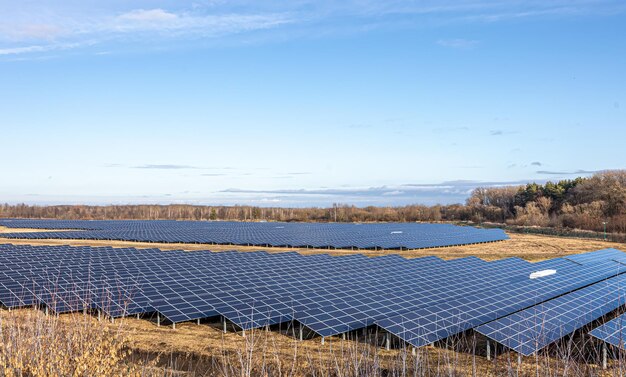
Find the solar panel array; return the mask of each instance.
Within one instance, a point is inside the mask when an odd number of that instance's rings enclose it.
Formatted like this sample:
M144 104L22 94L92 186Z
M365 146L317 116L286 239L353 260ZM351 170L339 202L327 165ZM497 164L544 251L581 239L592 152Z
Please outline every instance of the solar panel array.
M477 327L476 331L524 355L529 355L560 339L569 335L616 309L626 304L626 275L621 275L607 279L510 315ZM600 261L607 261L624 262L624 253L615 249L606 249L598 251L568 256L563 258L582 265L592 265Z
M519 353L529 355L589 324L626 303L626 275L620 275L573 292L483 325L476 328L477 331Z
M41 304L58 313L98 308L113 317L142 313L159 313L174 323L221 315L241 329L258 328L282 322L297 321L322 336L329 336L373 325L379 326L415 346L421 346L487 323L484 328L499 329L503 317L509 321L534 306L536 316L526 323L538 323L540 309L556 323L581 323L623 302L613 301L615 289L626 279L626 254L611 248L579 257L558 258L533 264L515 257L489 262L474 257L445 261L435 257L407 259L394 255L373 258L357 255L334 257L325 254L306 256L296 253L181 251L100 247L0 245L0 303L8 308ZM556 274L536 279L529 279L530 272L556 268ZM528 350L484 330L479 330L523 353ZM580 306L583 301L596 298L593 307ZM567 308L583 311L572 318L566 312Z
M12 228L24 228L65 230L53 232L5 233L2 237L20 239L68 239L113 240L165 243L189 243L292 247L333 248L351 248L416 249L499 241L509 238L502 229L480 229L472 227L446 224L412 223L378 223L374 224L336 223L298 223L252 222L143 220L105 220L101 221L65 220L1 219L0 226Z
M421 303L408 312L386 318L377 324L407 342L418 347L443 339L480 325L607 278L614 276L624 271L623 266L611 261L603 261L585 265L577 265L563 258L537 263L543 269L557 269L557 274L537 279L529 279L529 272L538 268L525 269L521 277L516 270L516 275L500 280L491 275L481 275L483 287L477 286L473 290L468 290L467 295L451 298L445 297L433 303L427 302Z

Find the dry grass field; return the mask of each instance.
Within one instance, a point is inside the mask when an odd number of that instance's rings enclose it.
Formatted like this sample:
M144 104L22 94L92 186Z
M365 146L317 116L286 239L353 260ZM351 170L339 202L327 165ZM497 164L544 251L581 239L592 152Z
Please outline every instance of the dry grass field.
M490 362L484 356L484 343L459 342L455 345L461 352L442 344L420 348L413 354L411 349L399 347L388 351L372 345L375 334L370 335L368 342L330 337L323 346L317 338L301 341L275 330L248 332L245 337L235 333L221 333L218 324L181 324L174 330L169 327L158 327L149 321L130 318L119 319L112 323L106 320L100 321L89 315L77 314L62 315L56 318L31 309L0 311L2 346L0 350L0 368L4 371L3 375L33 375L170 376L394 376L410 375L431 376L571 376L610 376L623 369L619 360L611 360L611 369L604 371L595 363L564 363L562 359L549 354L522 358L520 364L514 352L501 352Z
M363 337L343 339L330 336L322 346L318 337L299 342L289 335L289 329L247 332L245 336L231 332L224 334L219 328L219 323L181 324L174 330L170 327L158 327L153 322L131 318L98 321L94 316L79 313L62 315L57 318L32 309L0 311L2 345L0 349L0 369L3 375L24 375L47 376L53 375L100 376L376 376L609 376L623 375L626 369L621 358L609 359L609 369L603 371L599 364L599 354L594 352L592 343L572 347L566 344L539 355L518 359L516 353L499 350L489 362L484 355L484 341L469 335L452 343L423 347L416 350L400 346L388 350L374 345L379 337L372 333L365 342ZM591 360L576 361L577 347L591 349Z
M76 314L46 317L40 310L24 309L10 311L0 310L1 337L0 366L3 375L98 375L88 372L101 364L105 375L238 376L486 376L605 376L622 375L626 369L619 358L610 360L611 367L605 371L598 367L597 359L572 362L572 357L556 357L554 352L523 358L519 365L516 353L502 351L493 361L486 361L482 339L463 339L452 345L439 344L418 349L415 353L401 346L388 351L376 345L380 334L370 334L366 342L362 335L350 334L347 340L330 336L322 346L318 337L297 342L292 335L293 329L273 327L270 331L259 330L245 334L221 331L219 323L180 323L173 329L169 326L159 326L148 318L141 319L129 318L119 319L112 323L90 315ZM610 247L626 250L626 245L599 241L518 234L510 234L511 240L478 245L402 251L296 250L304 254L325 253L336 255L359 253L374 256L395 253L409 258L434 255L447 259L476 256L489 260L516 256L533 261ZM160 244L108 241L58 240L17 240L0 238L0 243L47 245L79 245L196 250L260 250L264 248L186 244ZM74 346L64 346L56 355L58 345L74 342ZM272 252L279 252L292 249L265 248ZM43 343L28 340L36 337L43 339ZM0 233L14 230L0 228ZM592 344L584 346L594 349Z

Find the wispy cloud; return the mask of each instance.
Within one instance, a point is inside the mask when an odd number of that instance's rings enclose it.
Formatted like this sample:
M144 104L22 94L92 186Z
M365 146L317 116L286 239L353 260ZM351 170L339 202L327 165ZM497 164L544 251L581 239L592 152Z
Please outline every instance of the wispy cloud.
M152 170L180 170L187 169L196 170L215 171L219 171L220 173L210 174L212 173L202 174L201 175L210 176L227 175L220 171L233 171L240 170L233 167L228 166L222 167L212 166L201 166L182 164L169 163L165 164L153 164L131 165L119 163L106 163L101 166L107 168L141 169ZM251 168L249 169L253 170L256 168Z
M489 133L492 136L499 136L508 135L517 134L520 132L516 131L509 130L493 129L495 130L490 130Z
M398 196L403 194L406 192L399 190L392 190L394 191L390 191L382 193L383 196Z
M520 2L517 7L513 4L506 1L501 3L505 6L498 8L494 7L485 12L478 12L464 16L464 20L476 22L500 22L508 20L536 18L543 17L571 17L591 15L611 15L623 13L625 9L624 4L616 1L601 1L597 2L584 0L565 1L551 0L540 2L530 2L528 7L522 7L528 3Z
M15 19L0 9L0 55L13 55L45 52L83 47L113 40L130 39L135 43L141 40L155 40L183 38L213 38L235 34L274 28L292 22L289 13L239 13L231 12L217 13L195 12L191 10L168 11L160 8L148 9L133 9L123 12L113 12L95 15L85 9L83 14L73 14L59 5L57 10L54 6L41 4L41 8L54 8L43 12L32 12L32 19L22 15ZM53 14L44 20L37 19L39 13Z
M44 45L31 45L27 46L15 47L0 48L0 56L5 55L17 55L33 53L40 53L56 51L73 49L81 47L84 47L95 44L93 41L82 41L84 42L70 43L55 43Z
M146 164L148 165L133 166L133 168L138 169L145 169L166 170L171 170L192 169L201 169L200 167L188 165L163 164Z
M586 175L593 174L601 171L599 170L586 170L578 169L580 170L570 171L551 171L541 170L536 172L537 174L546 175L562 175L560 176L569 175Z
M178 13L169 12L159 8L150 10L138 9L124 13L101 25L103 31L114 33L137 33L146 32L169 36L179 36L183 34L191 34L202 37L208 37L269 28L292 22L287 14L243 14L201 15L184 12Z
M540 17L587 17L595 15L617 14L626 12L626 4L617 0L556 0L521 2L512 0L427 0L421 1L401 0L387 1L363 0L332 1L328 0L304 0L291 2L238 0L228 1L186 1L159 3L159 7L146 7L147 3L134 1L99 3L96 7L92 1L76 2L69 5L64 2L34 1L0 6L0 49L3 55L31 54L85 46L84 42L125 41L132 43L178 38L193 40L219 37L281 28L282 33L275 33L283 40L285 36L310 35L312 28L325 36L348 28L353 32L362 32L381 27L407 27L455 22L499 22L507 20ZM435 42L444 47L460 49L472 49L480 43L476 40L463 38L443 38ZM335 23L339 18L348 21L339 25Z
M170 22L179 19L178 15L171 13L159 8L147 10L141 9L132 10L117 17L121 20L127 20L141 22Z
M475 48L480 42L476 40L465 39L461 38L457 38L455 39L441 39L437 41L437 44L444 47L462 50L467 50Z

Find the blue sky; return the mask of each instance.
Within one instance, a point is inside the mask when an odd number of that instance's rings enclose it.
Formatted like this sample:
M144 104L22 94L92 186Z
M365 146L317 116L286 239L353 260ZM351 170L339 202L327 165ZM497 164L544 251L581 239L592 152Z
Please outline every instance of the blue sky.
M100 204L143 203L242 204L288 206L327 206L337 202L362 206L462 202L473 187L570 178L606 169L625 168L626 109L626 3L608 0L534 1L306 1L108 1L11 2L0 0L0 202Z

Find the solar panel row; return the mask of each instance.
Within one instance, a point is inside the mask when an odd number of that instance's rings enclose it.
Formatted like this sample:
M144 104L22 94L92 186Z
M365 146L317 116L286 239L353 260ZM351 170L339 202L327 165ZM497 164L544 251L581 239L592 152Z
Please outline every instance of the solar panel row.
M416 249L497 241L509 239L502 229L480 229L472 227L447 224L399 223L358 224L350 223L274 223L252 222L186 221L153 220L149 221L117 221L53 220L1 219L0 226L12 228L24 228L66 230L54 232L5 233L2 237L25 239L69 239L116 240L167 243L190 243L290 247L337 248L353 248Z
M625 271L621 265L612 261L602 261L581 266L563 259L557 259L536 264L543 268L556 269L557 274L529 280L529 270L525 270L523 275L513 274L503 283L489 283L493 276L483 275L485 288L472 291L468 295L450 299L447 298L434 303L423 303L414 307L411 311L395 316L391 316L377 323L381 327L385 329L407 342L418 347L440 340L558 296L610 277L615 276Z
M329 336L373 325L379 326L415 346L425 345L486 323L479 331L523 353L528 350L506 339L516 339L511 331L521 332L549 316L553 329L580 323L621 303L612 299L624 280L626 254L610 249L578 257L570 257L532 263L516 258L487 262L473 257L447 261L434 257L405 259L395 255L373 258L357 255L338 257L323 255L304 256L297 253L235 252L137 250L132 248L0 245L0 301L6 308L42 304L57 312L99 309L114 317L142 313L158 312L174 323L221 315L243 330L294 320L305 325L321 336ZM555 269L558 273L531 280L528 274L544 269ZM569 307L580 311L571 315L565 312ZM580 305L590 299L595 300L593 306ZM535 313L533 317L519 313Z
M625 304L626 284L626 275L620 275L588 286L502 318L477 327L476 331L524 355L530 355L550 344L569 335L621 306ZM624 262L624 253L615 249L605 249L587 253L563 257L582 266L606 261Z
M568 335L623 305L626 303L626 275L620 275L573 292L483 325L476 328L477 331L519 353L529 355Z

